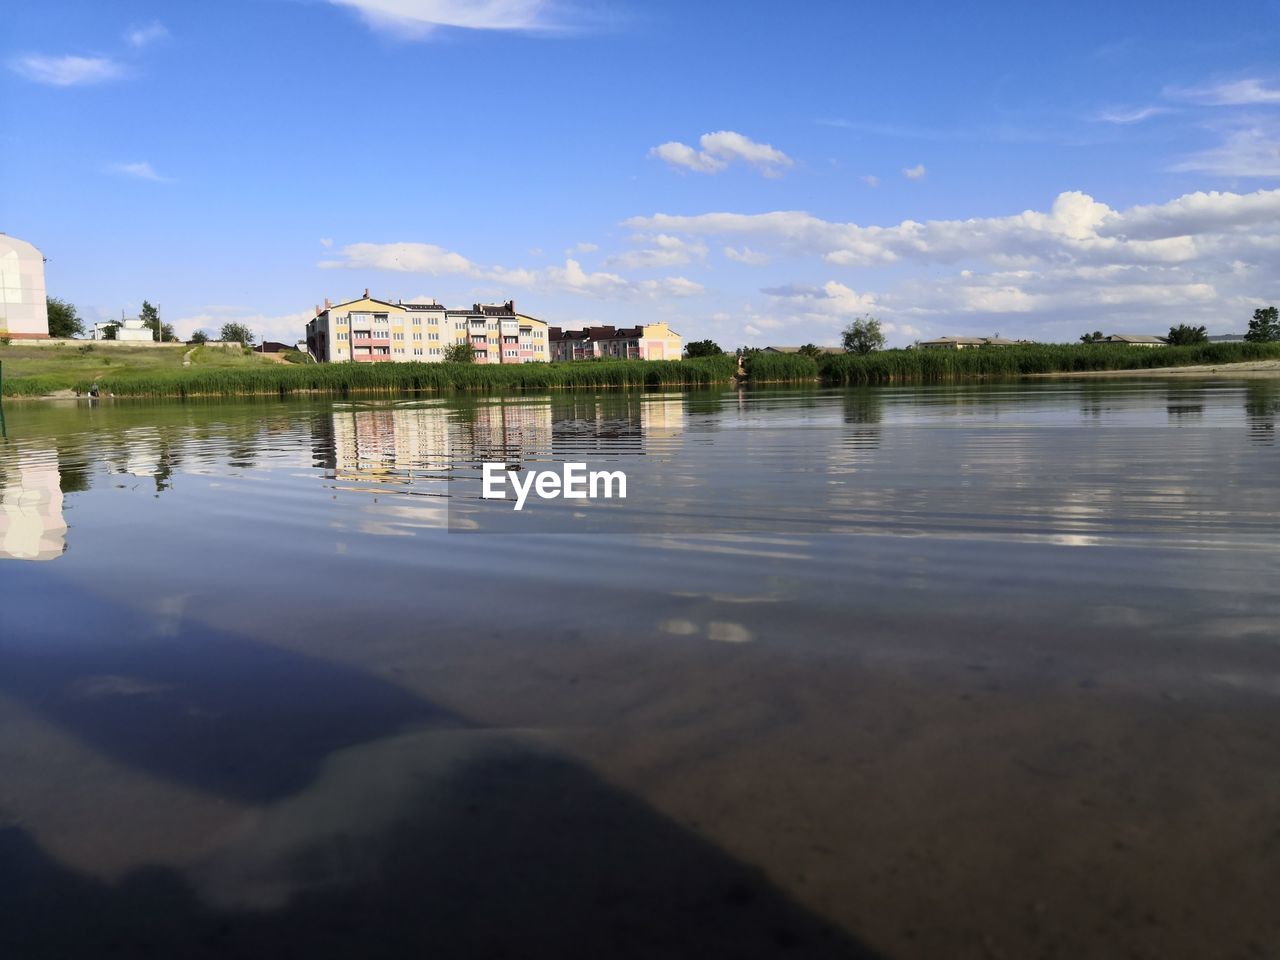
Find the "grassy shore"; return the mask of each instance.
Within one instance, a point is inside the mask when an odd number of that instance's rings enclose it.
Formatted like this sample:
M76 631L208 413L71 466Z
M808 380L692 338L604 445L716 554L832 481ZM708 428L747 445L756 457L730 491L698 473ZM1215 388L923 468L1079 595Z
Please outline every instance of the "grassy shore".
M1241 343L1237 342L1178 347L1142 348L1107 344L1039 345L957 350L888 350L865 355L831 355L812 362L812 377L829 383L850 385L895 382L944 382L974 379L1007 379L1039 374L1139 370L1154 368L1230 364L1280 358L1280 343ZM758 368L752 367L752 379L760 379ZM793 379L799 371L793 367L787 371Z
M662 386L706 386L732 383L736 369L732 355L681 361L601 361L516 365L479 365L436 363L320 364L280 364L260 355L204 348L194 351L191 366L182 366L183 346L139 349L115 345L95 345L90 351L77 347L0 347L5 396L47 396L63 391L86 392L95 381L102 392L121 397L218 397L315 393L332 394L470 391L493 394L547 391L551 389ZM945 382L972 379L1010 379L1028 375L1228 364L1280 359L1280 344L1231 343L1147 349L1109 345L1047 345L950 351L890 350L864 355L831 355L815 360L801 355L759 354L749 359L748 372L751 382L856 384Z
M610 361L515 365L483 365L436 363L316 364L277 364L255 355L244 355L231 362L207 362L216 358L193 357L192 367L140 359L140 365L127 366L120 357L112 357L114 363L86 368L71 348L66 369L60 369L43 356L37 369L18 362L15 376L10 372L11 348L0 348L0 361L4 362L4 394L16 396L47 396L66 389L84 394L95 381L101 392L120 397L217 397L311 393L330 394L471 391L496 394L578 387L699 386L730 382L736 369L731 356L685 361ZM34 352L43 348L17 348Z
M201 372L251 370L280 366L270 357L242 350L217 347L191 347L184 344L134 345L104 341L39 345L15 343L0 346L0 360L3 376L3 396L45 396L68 390L84 392L96 381L100 384L170 376L181 377ZM191 367L184 366L183 361L189 352Z

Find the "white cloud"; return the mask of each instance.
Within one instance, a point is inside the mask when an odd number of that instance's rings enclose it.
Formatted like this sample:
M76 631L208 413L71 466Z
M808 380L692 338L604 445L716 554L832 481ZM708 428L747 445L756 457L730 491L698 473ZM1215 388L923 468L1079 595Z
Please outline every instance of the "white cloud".
M1280 88L1268 86L1256 77L1197 88L1167 88L1165 94L1173 98L1211 106L1280 104Z
M630 269L644 269L684 265L696 260L704 260L707 254L707 246L702 243L691 243L675 236L664 234L659 234L650 238L640 237L634 239L643 242L647 242L652 245L645 249L628 251L608 257L605 261L606 266L615 265Z
M585 272L578 261L570 258L566 260L564 267L552 267L538 273L535 282L545 289L601 299L654 299L662 297L684 297L703 293L701 285L680 276L638 281L628 280L617 274L602 271L596 272Z
M615 273L585 271L578 260L567 258L563 267L554 266L541 269L486 267L434 244L402 242L398 243L359 243L343 246L339 258L318 262L321 269L359 269L419 273L433 275L465 275L511 287L569 293L601 299L632 300L691 296L704 291L700 285L683 277L631 280ZM669 238L683 248L706 248L701 244L689 244L676 238Z
M914 180L923 179L927 173L925 166L922 164L917 164L916 166L902 169L903 176L909 179Z
M599 245L588 242L580 242L565 252L569 255L575 254L586 254L595 252L599 250Z
M793 165L793 160L784 153L768 144L756 142L737 132L719 131L702 135L699 141L700 150L679 142L667 142L651 149L650 153L671 165L705 173L713 173L725 169L731 162L742 162L759 170L766 176L773 177L780 176L782 170Z
M1179 321L1204 323L1219 331L1238 331L1254 305L1280 298L1280 190L1262 190L1250 193L1208 192L1188 194L1167 202L1117 210L1079 191L1060 194L1047 211L1028 210L1016 215L958 220L910 221L884 226L827 221L797 210L759 214L711 213L693 216L656 215L627 221L633 229L729 240L750 239L752 248L813 258L814 263L861 269L895 264L895 283L873 294L844 287L782 286L767 289L776 315L810 323L866 309L900 325L914 317L970 317L1016 315L1041 329L1024 329L1021 335L1051 336L1054 330L1079 324L1083 315L1095 326L1162 332L1175 314ZM932 268L953 265L950 275ZM930 268L909 274L911 265Z
M106 57L50 56L33 54L19 57L9 61L10 69L31 81L52 86L65 87L98 83L118 78L123 75L124 70L118 63Z
M156 182L170 182L170 178L164 177L157 173L149 162L141 161L137 162L112 164L111 171L128 177Z
M881 181L879 177L873 174L868 174L860 177L859 179L869 187L875 188L879 186Z
M1206 173L1226 177L1280 177L1280 127L1270 122L1261 122L1230 131L1220 145L1188 156L1170 166L1170 171Z
M771 259L765 253L753 251L748 247L744 246L741 250L727 246L723 248L724 256L730 260L750 265L757 266L767 265Z
M400 243L358 243L344 246L341 251L343 259L323 261L317 265L323 269L351 268L356 269L373 269L420 273L435 275L474 274L478 272L478 268L466 258L433 244L404 242Z
M325 237L321 237L319 241L321 245L327 249L332 247L333 243L332 238Z
M242 308L221 308L207 307L201 312L187 315L172 321L176 335L186 341L196 329L202 329L212 338L217 338L223 324L233 322L245 324L257 335L257 341L270 340L292 344L305 338L305 325L314 315L314 310L306 310L280 315L267 315Z
M423 38L441 27L477 30L521 31L551 31L564 29L565 25L557 15L556 6L548 0L328 0L333 4L355 10L371 27L413 39Z
M1172 108L1152 105L1138 108L1118 108L1100 111L1095 115L1094 120L1120 125L1128 125L1138 123L1156 116L1172 113Z
M878 302L874 294L866 293L860 294L844 284L831 280L820 286L792 284L762 289L763 293L778 304L788 304L793 308L800 308L792 311L827 320L835 320L868 312L877 308Z
M149 24L140 26L133 26L126 32L125 37L127 43L134 48L140 49L162 40L167 39L170 35L168 30L157 20Z

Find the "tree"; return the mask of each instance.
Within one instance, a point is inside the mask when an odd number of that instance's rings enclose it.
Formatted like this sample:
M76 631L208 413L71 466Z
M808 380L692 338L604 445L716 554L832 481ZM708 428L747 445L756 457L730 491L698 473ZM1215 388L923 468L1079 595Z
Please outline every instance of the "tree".
M457 363L472 363L474 359L474 351L470 343L462 342L456 342L446 347L443 356L444 362Z
M824 354L823 349L812 343L806 343L798 348L798 353L816 360L820 359Z
M1181 324L1177 326L1171 326L1167 339L1169 344L1176 346L1201 344L1209 342L1205 326L1194 327L1187 324Z
M111 341L117 340L117 333L121 325L119 322L112 322L103 327L103 339Z
M143 322L145 327L151 330L153 335L153 341L159 342L162 338L162 329L157 308L144 299L139 317Z
M1101 343L1105 338L1101 331L1095 331L1092 333L1088 333L1081 335L1080 340L1084 343Z
M1264 308L1259 308L1254 311L1253 318L1250 322L1248 331L1245 335L1245 340L1252 342L1265 342L1280 341L1280 313L1275 305Z
M255 340L255 334L244 324L237 322L229 322L222 325L220 333L220 340L224 342L237 342L246 346L252 345Z
M881 329L880 321L869 315L856 319L844 329L842 336L842 345L847 352L864 355L885 347L886 341Z
M69 338L81 335L84 331L82 320L78 317L75 305L57 298L47 297L48 328L49 336L55 338Z
M205 344L209 338L206 332L202 329L197 329L192 333L189 343L196 345Z
M696 358L722 355L723 351L713 340L707 339L706 340L694 341L687 344L685 348L685 355L689 358Z

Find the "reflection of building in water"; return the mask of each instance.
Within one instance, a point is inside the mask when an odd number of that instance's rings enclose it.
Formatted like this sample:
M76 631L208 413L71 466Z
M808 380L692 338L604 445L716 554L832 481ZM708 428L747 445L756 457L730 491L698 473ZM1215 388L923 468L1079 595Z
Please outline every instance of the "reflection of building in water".
M545 401L500 401L457 410L435 405L340 411L333 414L332 421L335 476L342 479L397 482L410 479L415 471L438 477L459 462L502 459L519 460L545 453L551 446L551 409Z
M664 396L645 397L640 407L642 432L646 440L673 439L683 434L685 425L684 399L680 395L670 397Z
M64 551L67 526L63 517L63 500L57 456L52 450L32 455L20 455L15 462L7 463L0 473L0 557L28 560L48 560L61 556Z

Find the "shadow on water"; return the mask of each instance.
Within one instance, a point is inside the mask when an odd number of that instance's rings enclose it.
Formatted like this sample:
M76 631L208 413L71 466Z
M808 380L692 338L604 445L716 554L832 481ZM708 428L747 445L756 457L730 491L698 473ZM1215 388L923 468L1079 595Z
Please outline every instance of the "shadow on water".
M483 729L390 683L345 667L201 629L130 643L77 640L92 623L111 624L110 636L127 636L130 617L109 603L89 604L54 630L24 622L0 644L0 691L118 763L151 776L256 805L257 829L219 866L223 895L211 894L199 872L150 865L109 883L68 868L40 847L32 833L18 826L0 830L0 956L26 959L91 957L651 957L870 957L872 952L789 900L760 873L562 756L508 732ZM265 903L237 899L264 863L289 875L288 894ZM344 769L342 791L325 790L344 756L382 756ZM386 781L400 779L390 804Z

